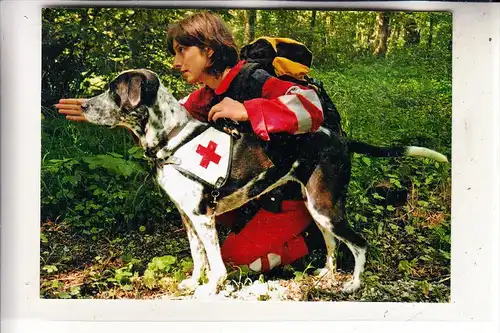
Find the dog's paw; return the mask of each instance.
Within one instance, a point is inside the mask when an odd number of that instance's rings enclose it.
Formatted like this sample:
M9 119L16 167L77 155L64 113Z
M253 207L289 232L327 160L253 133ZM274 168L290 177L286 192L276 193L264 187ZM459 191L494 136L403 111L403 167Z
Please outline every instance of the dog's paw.
M188 278L180 282L178 286L178 289L185 291L192 291L196 290L198 286L198 282L197 279L190 277L192 278Z
M361 282L360 284L360 280L354 280L354 279L345 283L342 289L342 292L345 293L352 293L358 289L359 289Z
M193 298L198 299L206 299L215 296L217 293L217 287L211 284L204 284L206 285L201 285L197 287L194 293Z

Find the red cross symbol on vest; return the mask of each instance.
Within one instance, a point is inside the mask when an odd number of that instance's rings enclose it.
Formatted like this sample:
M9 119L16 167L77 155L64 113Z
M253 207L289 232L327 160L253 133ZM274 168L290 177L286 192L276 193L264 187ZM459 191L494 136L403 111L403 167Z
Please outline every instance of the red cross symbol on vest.
M209 166L210 162L217 164L221 161L221 156L214 152L217 146L216 142L210 141L207 147L201 146L203 145L198 145L196 152L202 156L201 163L200 161L200 166L201 166L206 169Z

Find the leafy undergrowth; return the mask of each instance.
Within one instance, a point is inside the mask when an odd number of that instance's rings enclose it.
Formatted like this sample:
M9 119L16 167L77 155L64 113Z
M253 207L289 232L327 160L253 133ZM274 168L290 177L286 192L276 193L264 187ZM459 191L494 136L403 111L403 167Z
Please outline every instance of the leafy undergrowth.
M352 277L352 258L342 245L339 249L338 270L335 274L335 281L314 274L314 270L322 266L324 254L316 251L292 266L276 269L265 275L253 273L246 266L230 269L226 285L214 299L301 301L372 301L403 302L449 302L450 290L449 249L444 250L432 247L429 243L441 232L446 239L446 232L440 231L447 222L442 213L430 213L424 208L412 207L410 201L406 206L397 208L399 220L385 220L386 228L392 231L376 235L380 230L365 229L369 243L368 258L361 288L353 294L341 293L342 285ZM42 251L40 296L46 298L145 299L167 299L174 300L189 299L193 296L177 288L178 283L190 275L192 268L189 247L184 229L165 224L163 228L149 233L143 228L112 239L102 235L94 236L78 236L64 223L45 222L41 229L41 247ZM404 219L421 221L413 227L398 227Z

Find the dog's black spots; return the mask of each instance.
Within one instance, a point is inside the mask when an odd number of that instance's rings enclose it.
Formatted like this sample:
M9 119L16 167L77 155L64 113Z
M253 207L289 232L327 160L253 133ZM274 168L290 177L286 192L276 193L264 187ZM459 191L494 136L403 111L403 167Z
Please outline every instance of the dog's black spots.
M163 126L161 125L163 125L160 119L151 119L150 118L149 123L150 128L157 129L155 130L161 131L161 130Z
M295 162L302 156L309 153L312 147L307 147L307 150L302 150L307 146L310 139L310 135L293 135L286 133L276 133L274 134L270 134L270 140L264 144L264 150L278 170L279 169L290 170L294 162Z
M330 136L323 132L318 132L310 134L298 136L296 143L298 147L298 154L297 159L299 163L298 167L294 171L295 175L299 180L305 184L318 165L323 168L332 165L340 169L345 165L349 165L350 159L346 143L344 138L337 136Z
M132 127L134 129L135 133L133 131L134 136L137 136L136 142L139 143L140 143L140 138L144 136L144 134L145 134L143 130L140 126L137 125Z
M340 237L346 241L351 243L361 248L367 248L367 241L353 230L348 224L347 220L343 217L340 222L334 225L333 231L336 235Z
M311 223L304 231L303 233L305 242L309 251L318 250L326 251L326 247L323 235L315 223Z
M152 122L153 126L158 129L162 129L163 128L162 117L162 112L159 106L155 104L151 109L154 114L156 119Z
M153 159L156 155L158 151L158 149L155 149L155 147L151 148L147 148L145 151L145 155L149 158Z
M142 104L149 106L150 106L154 105L157 97L157 94L160 84L159 80L157 76L153 76L147 75L145 73L144 77L147 79L142 82L141 89L141 100Z

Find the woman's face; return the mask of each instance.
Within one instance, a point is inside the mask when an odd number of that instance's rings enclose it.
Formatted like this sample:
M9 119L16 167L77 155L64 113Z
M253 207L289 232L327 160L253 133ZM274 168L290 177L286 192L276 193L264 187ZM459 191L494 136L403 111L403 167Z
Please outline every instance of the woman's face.
M184 78L188 83L193 84L203 82L207 75L204 71L210 64L209 54L211 50L207 53L202 51L198 46L185 46L178 44L174 39L173 46L175 53L175 57L173 65L176 69L180 70Z

